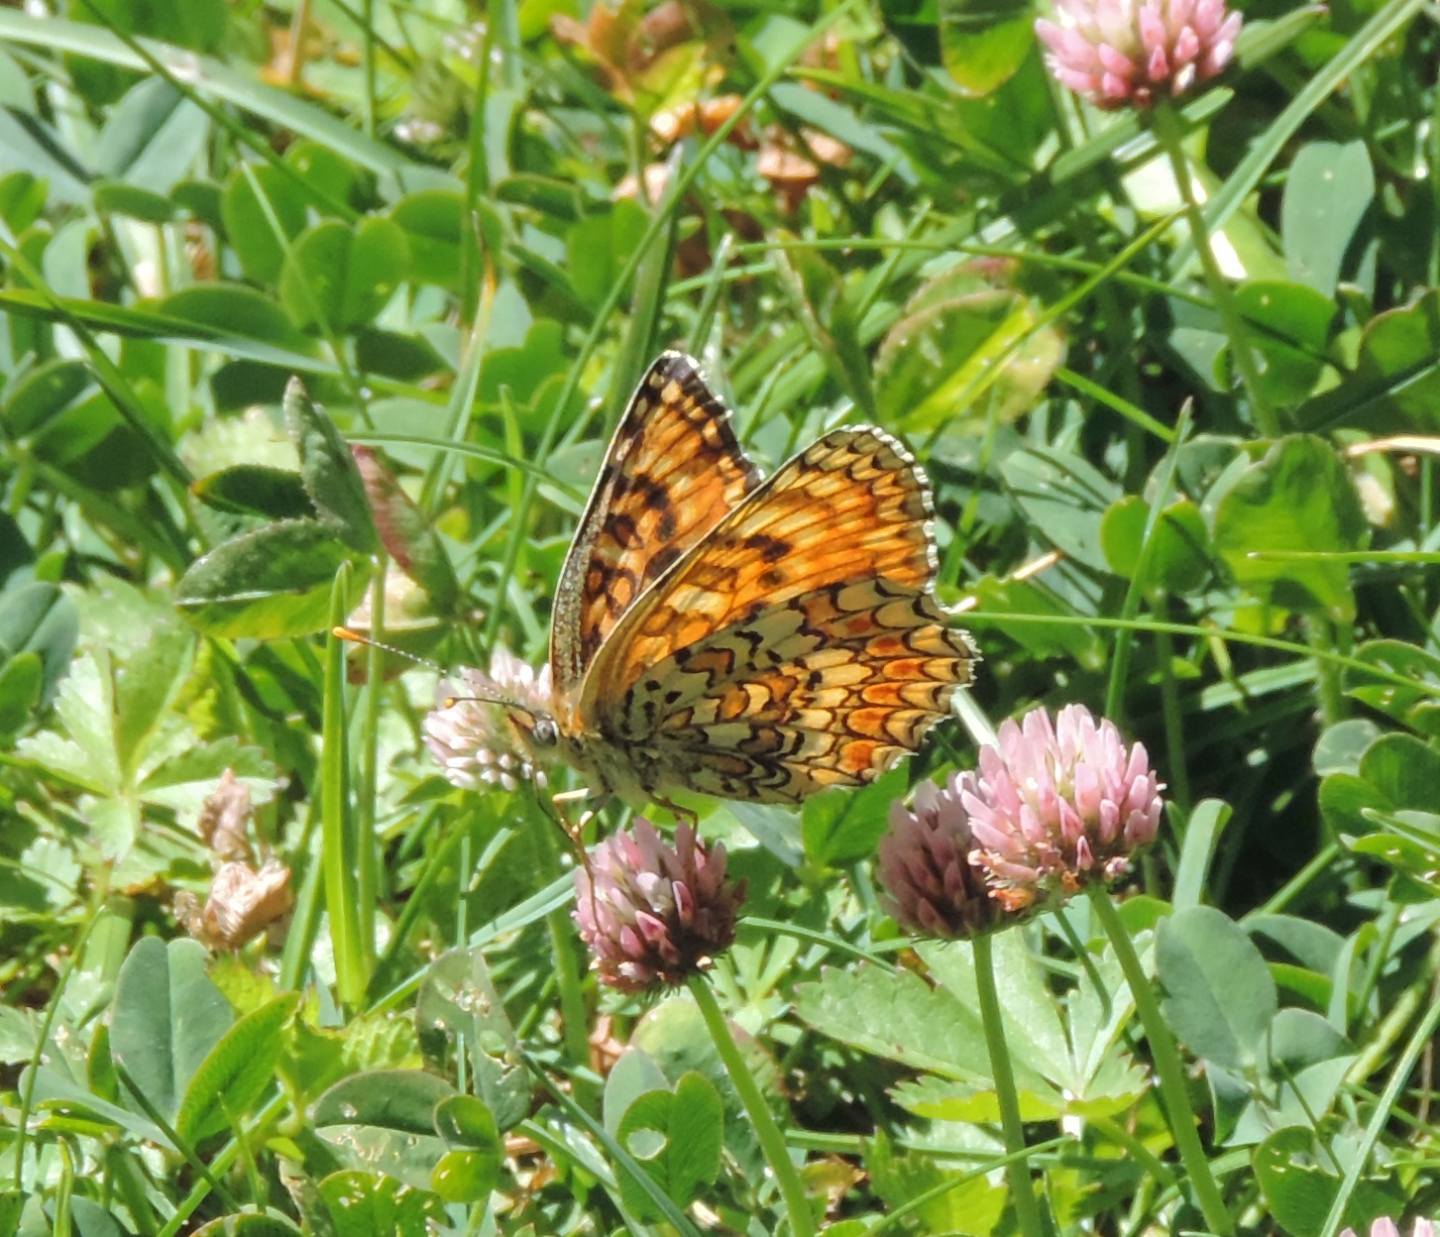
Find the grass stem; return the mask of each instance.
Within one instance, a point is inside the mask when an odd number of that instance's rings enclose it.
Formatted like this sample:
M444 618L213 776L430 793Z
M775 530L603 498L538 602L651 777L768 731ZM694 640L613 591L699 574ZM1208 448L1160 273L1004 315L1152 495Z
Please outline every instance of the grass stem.
M1205 279L1229 341L1232 358L1245 388L1256 427L1266 437L1277 437L1281 432L1279 419L1263 393L1259 369L1248 333L1232 292L1219 268L1212 249L1205 220L1197 200L1177 114L1168 102L1160 102L1152 113L1154 131L1160 146L1167 154L1183 201L1186 216Z
M781 1191L789 1221L790 1237L808 1237L815 1232L809 1201L782 1134L749 1067L741 1055L725 1017L704 976L696 975L690 978L688 986L760 1143L762 1151Z
M1165 1108L1178 1153L1208 1228L1221 1237L1232 1237L1236 1229L1212 1173L1196 1129L1196 1118L1185 1084L1182 1064L1174 1038L1163 1018L1153 986L1146 975L1129 934L1108 892L1096 886L1090 893L1092 907L1114 950L1132 995L1151 1050Z

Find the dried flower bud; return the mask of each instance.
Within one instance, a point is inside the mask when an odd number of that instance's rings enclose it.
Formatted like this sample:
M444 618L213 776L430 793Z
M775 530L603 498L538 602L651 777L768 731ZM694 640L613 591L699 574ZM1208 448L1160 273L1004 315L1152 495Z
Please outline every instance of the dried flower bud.
M207 898L202 907L195 895L183 892L175 897L176 913L190 934L211 949L237 949L290 911L293 905L290 870L273 858L266 861L258 871L243 862L224 863L215 873Z
M743 884L726 881L726 858L723 845L706 846L688 825L678 826L672 848L644 818L636 818L631 831L618 833L593 848L587 869L576 869L576 921L603 983L625 991L637 991L657 984L676 985L706 966L711 959L728 948L734 938L736 913L744 895Z
M248 786L237 778L232 768L226 768L214 789L202 804L197 819L197 829L202 839L218 859L229 861L249 861L253 856L248 834L252 808L251 794Z
M1001 725L996 745L981 748L978 771L961 774L956 782L974 840L971 862L981 868L994 895L1009 909L1020 909L1047 895L1067 895L1089 881L1115 879L1128 872L1130 853L1154 839L1162 812L1161 783L1151 769L1143 744L1125 745L1113 722L1096 720L1083 705L1070 705L1060 711L1053 726L1046 710L1034 709L1017 724L1012 720Z
M809 190L820 180L820 164L838 167L847 166L853 154L848 146L825 133L806 128L803 132L805 151L792 149L788 137L777 132L770 135L760 149L756 161L756 171L770 183L790 211L797 208Z
M928 780L917 784L911 808L898 801L890 809L890 829L879 844L877 873L885 895L883 901L887 910L906 931L949 939L970 937L994 925L1002 909L991 900L981 872L969 862L973 844L969 821L954 779L944 790Z
M698 131L707 136L711 135L733 116L743 103L743 98L737 94L727 94L711 99L687 101L658 111L650 120L650 130L654 136L667 146ZM744 125L739 125L730 135L731 143L744 146L753 145L753 140L742 132Z
M493 653L488 674L470 667L460 671L461 686L442 680L437 689L437 707L427 714L424 724L425 742L443 770L445 778L458 788L474 790L484 785L499 785L511 790L526 779L544 787L546 774L535 762L535 753L522 722L550 714L550 672L548 664L538 671L499 646ZM498 696L530 712L517 717L515 711L493 701Z
M1223 0L1057 0L1059 24L1043 19L1036 20L1035 31L1048 50L1045 61L1055 79L1100 108L1113 109L1124 106L1149 107L1160 97L1175 97L1219 73L1231 59L1242 22L1241 14L1228 10Z

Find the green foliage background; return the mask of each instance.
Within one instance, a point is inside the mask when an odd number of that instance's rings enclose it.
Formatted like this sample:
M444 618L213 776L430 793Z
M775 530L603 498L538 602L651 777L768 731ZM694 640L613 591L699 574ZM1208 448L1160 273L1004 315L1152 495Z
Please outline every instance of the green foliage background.
M342 620L442 663L483 665L500 644L539 664L556 575L607 435L639 374L663 346L693 351L734 408L746 448L771 467L835 423L872 420L909 441L935 484L942 599L963 603L985 657L972 700L991 719L1082 701L1143 741L1168 784L1166 826L1119 908L1186 1054L1201 1137L1235 1230L1309 1234L1439 1210L1432 1107L1440 823L1437 434L1440 403L1440 160L1434 25L1420 0L1247 7L1237 64L1203 92L1150 116L1083 109L1046 78L1023 3L583 4L583 0L57 1L0 16L0 1232L143 1233L781 1231L785 1209L702 1019L687 995L623 1000L590 980L568 915L568 855L531 790L454 791L420 742L435 676L325 637ZM712 982L830 1232L1015 1232L970 948L904 940L877 900L870 860L894 798L975 759L958 724L873 788L784 809L696 804L750 886L746 925ZM996 940L1005 1025L1042 1199L1059 1232L1194 1232L1203 1224L1149 1076L1150 1053L1112 947L1083 901ZM289 870L296 906L286 934L212 952L188 937L177 892L204 899L215 873L196 818L227 768L251 793L253 843Z

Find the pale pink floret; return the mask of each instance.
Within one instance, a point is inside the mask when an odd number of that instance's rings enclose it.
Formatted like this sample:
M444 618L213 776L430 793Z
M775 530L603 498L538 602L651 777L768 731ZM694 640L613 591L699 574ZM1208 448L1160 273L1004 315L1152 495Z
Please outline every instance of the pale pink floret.
M733 943L737 910L744 897L744 885L726 880L726 855L723 845L706 846L688 825L678 826L672 848L644 818L637 818L629 831L617 833L593 849L587 869L577 869L575 919L602 982L627 992L681 983Z
M1374 1220L1369 1230L1369 1237L1401 1237L1401 1229L1395 1220L1387 1217ZM1424 1219L1415 1219L1410 1237L1436 1237L1435 1225L1433 1221ZM1354 1229L1348 1228L1342 1230L1341 1237L1358 1237Z
M883 891L882 904L907 932L950 939L970 936L991 926L1000 909L991 901L981 873L969 861L972 839L967 816L952 778L952 786L944 789L927 780L917 784L911 808L898 801L890 807L890 829L879 844L877 874Z
M1090 880L1113 880L1128 873L1131 852L1155 839L1162 810L1161 783L1151 769L1143 744L1127 746L1111 721L1097 721L1083 705L1069 705L1053 721L1045 710L1037 709L1000 727L997 746L982 747L977 771L960 774L954 783L974 841L970 861L982 870L995 896L1009 909L1022 909L1048 894L1068 894Z
M423 726L425 741L447 780L461 789L477 790L494 784L512 790L523 780L545 786L545 771L534 763L531 750L510 719L506 705L495 703L496 698L508 700L533 714L547 714L551 706L550 670L548 664L538 671L502 647L495 648L488 673L470 667L460 670L460 685L444 680L438 685L436 707L427 714Z
M1101 108L1150 107L1160 96L1175 97L1221 72L1233 56L1242 16L1227 9L1223 0L1057 0L1059 23L1038 18L1034 30L1047 49L1046 64L1058 82Z

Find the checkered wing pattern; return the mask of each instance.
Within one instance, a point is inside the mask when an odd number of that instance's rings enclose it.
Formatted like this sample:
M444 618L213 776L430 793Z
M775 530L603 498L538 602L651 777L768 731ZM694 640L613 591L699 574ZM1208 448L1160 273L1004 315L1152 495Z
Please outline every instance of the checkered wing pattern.
M640 784L653 791L679 788L739 799L792 802L829 785L862 785L902 753L916 748L928 727L948 713L953 693L970 680L976 653L966 634L951 627L933 595L934 553L928 526L932 513L926 481L899 443L875 428L834 430L790 461L709 531L617 624L598 651L584 681L578 712L599 740L624 753Z
M551 639L552 678L557 702L573 702L585 671L620 619L644 591L735 508L759 482L759 472L740 449L725 406L712 394L691 358L669 351L655 360L638 386L613 437L561 575L554 604Z

